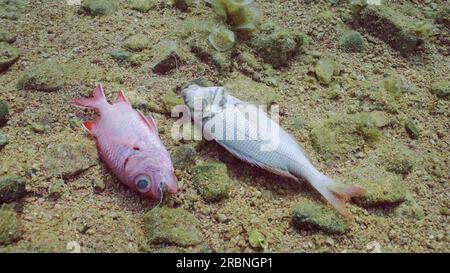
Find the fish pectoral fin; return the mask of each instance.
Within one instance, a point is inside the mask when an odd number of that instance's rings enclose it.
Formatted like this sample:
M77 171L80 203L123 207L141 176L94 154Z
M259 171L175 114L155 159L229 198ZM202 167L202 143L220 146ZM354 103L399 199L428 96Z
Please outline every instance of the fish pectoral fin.
M154 132L158 132L156 123L154 119L149 115L148 119L143 113L138 110L136 110L142 119L149 128Z
M89 134L94 135L94 131L96 126L96 123L92 121L87 121L83 123L83 128L85 128L88 132Z
M133 149L134 150L140 150L140 148L137 143L126 138L111 137L111 141L117 144L129 147Z

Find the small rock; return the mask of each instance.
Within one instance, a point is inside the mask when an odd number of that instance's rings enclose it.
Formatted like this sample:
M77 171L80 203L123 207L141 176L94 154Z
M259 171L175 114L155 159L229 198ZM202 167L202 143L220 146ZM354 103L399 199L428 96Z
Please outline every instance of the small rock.
M293 217L294 223L297 227L302 228L314 229L315 228L320 229L326 232L333 233L343 233L348 230L349 227L347 221L342 218L336 211L330 208L308 201L309 202L305 202L297 204L293 212Z
M81 7L81 10L89 14L94 16L99 15L111 15L117 11L119 6L118 1L114 0L84 0Z
M438 81L432 84L431 89L431 93L435 95L439 98L446 99L446 98L450 98L450 81L442 80L440 81Z
M214 216L214 218L217 222L222 223L224 223L228 221L228 219L226 215L222 213L216 213Z
M111 56L114 60L119 61L127 61L129 59L130 55L130 53L126 51L113 51L111 54Z
M173 244L181 246L187 246L196 245L201 242L201 234L198 228L198 221L194 216L194 215L180 208L169 208L157 207L147 212L144 218L144 228L148 238L151 243L164 243Z
M20 236L19 228L20 224L19 219L16 212L11 208L7 206L2 206L0 209L0 245L6 245L11 243L18 239Z
M131 8L141 12L146 12L159 6L161 2L160 0L128 0L129 4L130 4Z
M103 192L106 187L104 180L101 178L93 178L92 180L92 184L94 188L94 191L97 193Z
M64 87L66 83L71 75L71 69L67 65L59 63L53 60L51 60L46 62L35 65L27 69L18 80L18 88L25 90L34 90L47 92L51 92L56 91Z
M18 200L23 196L25 195L26 191L25 187L26 183L24 179L18 176L12 175L5 175L0 177L0 203L9 202L13 202Z
M142 34L136 34L129 37L125 40L124 47L132 51L140 51L149 47L150 41L148 37L146 35Z
M207 201L216 201L228 197L231 185L231 180L228 175L228 171L226 165L219 163L203 163L193 167L193 182L194 186L199 194Z
M327 58L321 58L317 63L315 67L315 74L318 80L322 83L327 85L331 83L332 79L335 69L335 63L331 60Z
M20 52L17 48L13 47L7 43L3 42L0 42L0 73L4 72L5 71L13 64L18 60L20 56Z
M8 106L5 102L1 101L0 102L0 126L2 126L6 123L9 118L9 110Z
M31 130L36 133L43 133L45 130L45 128L43 124L36 122L31 122L30 125Z
M9 141L8 137L4 134L0 133L0 150L4 147L9 143Z
M49 187L48 189L49 197L52 199L56 200L60 198L63 194L64 193L65 185L63 180L57 179L56 181L52 181L52 183Z
M251 247L256 248L260 248L264 250L268 249L268 242L266 238L259 230L255 229L254 229L250 231L249 236L249 242Z
M8 32L1 29L0 30L0 43L3 42L11 43L15 42L16 38L17 37L13 35Z
M176 41L164 40L159 43L153 48L152 53L153 58L151 66L154 73L161 74L165 74L174 69L177 69L182 63L182 58L183 54L179 46Z
M414 121L413 120L409 120L405 123L405 127L406 131L412 139L418 139L419 137L419 131Z
M92 141L86 138L71 134L61 133L52 137L53 141L49 143L44 161L44 169L48 177L71 177L85 170L94 165L98 162L98 157L95 145Z
M196 156L196 150L194 146L186 144L176 148L171 154L173 165L175 169L184 170L189 168L195 164Z

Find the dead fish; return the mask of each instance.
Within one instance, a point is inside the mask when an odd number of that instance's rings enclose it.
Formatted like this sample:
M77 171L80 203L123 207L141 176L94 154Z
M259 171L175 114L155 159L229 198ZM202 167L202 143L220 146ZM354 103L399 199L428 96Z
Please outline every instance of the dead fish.
M308 181L324 198L344 216L351 217L345 207L345 202L354 196L361 196L365 191L362 187L354 185L346 185L336 181L317 170L310 161L299 143L288 133L284 130L261 109L254 105L242 101L228 94L224 87L202 87L194 83L183 89L183 97L186 105L189 109L194 120L194 125L201 129L205 138L213 139L235 156L255 166L262 168L279 175L298 181L300 176Z
M132 189L152 198L161 200L165 188L171 193L177 193L177 181L171 159L158 134L156 123L151 116L145 117L140 111L133 109L121 90L118 94L117 100L112 104L108 103L103 91L102 85L99 83L93 98L83 98L73 101L76 106L95 109L101 116L94 122L90 121L84 122L83 126L95 139L100 157L121 181Z

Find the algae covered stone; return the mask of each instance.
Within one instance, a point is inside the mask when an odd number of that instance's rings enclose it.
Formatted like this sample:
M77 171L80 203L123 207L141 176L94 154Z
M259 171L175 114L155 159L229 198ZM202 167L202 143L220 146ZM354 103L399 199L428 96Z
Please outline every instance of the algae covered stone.
M330 159L345 155L362 147L376 143L379 139L381 134L372 117L368 113L349 114L339 114L331 117L315 125L311 131L311 136L314 148L323 158Z
M336 67L335 63L330 59L328 58L321 58L317 63L314 70L316 76L318 80L324 84L330 84Z
M24 0L0 0L0 18L8 19L12 20L16 20L23 14L27 12L28 8L27 9L28 1Z
M18 200L25 195L26 191L25 187L26 183L24 179L21 177L14 175L5 175L0 177L0 203L9 202L13 202Z
M404 56L409 56L419 49L418 48L424 44L427 37L430 33L432 28L431 24L427 22L418 20L402 13L390 6L384 5L361 5L359 8L355 9L353 20L354 27L364 28L373 35L388 43L391 47L399 51Z
M14 209L7 206L1 206L0 209L0 245L6 245L12 243L20 237L20 224L18 216Z
M182 98L178 97L176 93L172 91L168 91L163 95L162 102L162 109L164 113L169 114L171 113L175 106L176 107L178 105L184 105L184 102Z
M397 205L405 201L407 193L400 176L372 167L365 167L356 169L350 173L351 181L364 187L366 191L363 195L352 199L356 203L364 207L390 206Z
M231 186L231 180L229 177L227 168L225 164L212 162L214 163L204 163L196 165L192 170L193 174L193 182L194 186L199 194L207 201L216 201L224 198L228 196Z
M235 38L235 34L230 30L224 27L218 27L213 29L208 37L208 40L215 49L220 52L224 52L229 50L232 49L236 41Z
M129 4L131 8L141 12L147 12L150 10L155 8L160 5L161 1L159 0L128 0Z
M286 66L291 59L300 52L301 47L305 41L305 36L300 33L288 31L282 27L270 22L261 25L258 29L252 36L249 42L249 46L255 50L262 57L264 61L276 67Z
M18 80L18 88L25 90L34 90L38 91L51 92L56 91L63 88L69 80L71 71L67 65L60 63L54 60L50 60L42 63L37 64L27 69Z
M193 145L188 144L177 147L171 154L172 160L174 168L177 169L182 170L187 169L194 165L195 163L197 153L195 148L194 145Z
M244 31L251 31L255 30L258 26L260 22L261 17L261 13L257 7L254 4L253 0L210 0L209 2L212 7L217 14L224 20L230 22L236 29Z
M20 58L20 50L4 42L0 42L0 73L5 71Z
M300 228L315 229L319 229L329 233L343 233L347 231L349 227L348 222L334 210L331 208L326 207L319 204L308 201L304 202L298 203L294 209L293 214L293 221L296 226Z
M116 12L118 9L119 4L117 0L84 0L82 4L81 9L87 13L95 16L96 15L110 15Z
M416 124L413 120L409 120L405 122L405 129L406 131L412 139L418 139L419 137L419 130Z
M398 217L399 217L407 219L422 220L425 218L425 214L423 209L417 202L413 197L411 194L407 193L406 197L406 201L404 202L396 208L395 207L394 214Z
M344 51L351 52L360 52L364 50L365 46L365 42L363 37L359 32L355 31L347 31L345 32L344 32L340 40L340 46Z
M0 133L0 150L4 147L9 143L9 139L8 139L7 135Z
M97 150L93 141L89 140L88 138L70 134L60 133L52 137L49 146L48 144L46 155L44 159L43 166L46 174L50 177L71 177L85 170L94 165L98 162Z
M249 233L249 242L251 247L256 248L260 248L264 250L268 249L268 241L266 237L260 231L256 229L252 229Z
M153 58L151 66L154 73L161 74L165 74L174 69L178 68L182 63L182 57L184 54L181 49L179 44L175 41L171 40L164 40L160 42L153 48L152 53Z
M190 246L199 244L201 241L201 233L198 228L198 221L194 215L180 208L172 208L156 207L145 214L144 221L144 226L145 232L148 238L149 242L157 244L163 243L174 244L180 246Z
M0 126L2 126L6 123L9 118L9 110L8 106L5 102L1 101L0 102Z
M136 34L129 37L125 40L124 47L132 51L140 51L149 47L150 41L148 37L144 34Z
M414 168L418 162L418 155L412 150L406 146L398 142L394 142L392 143L386 144L377 151L378 160L381 164L387 171L399 174L405 175L411 173Z
M431 87L431 93L435 95L439 98L446 99L450 98L450 81L446 80L442 80L440 81L434 82Z

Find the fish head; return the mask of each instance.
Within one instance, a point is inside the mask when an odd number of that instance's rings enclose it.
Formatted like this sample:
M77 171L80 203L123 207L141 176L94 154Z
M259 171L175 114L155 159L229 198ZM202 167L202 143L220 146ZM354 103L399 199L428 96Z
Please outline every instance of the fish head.
M135 190L153 199L160 200L165 192L176 193L177 191L177 179L174 173L174 170L169 156L165 154L158 155L154 152L140 152L139 154L129 157L125 169L128 179L128 185Z
M186 85L182 92L182 95L185 103L191 112L201 112L205 113L219 111L223 107L226 102L226 93L223 87L202 87L194 83Z

